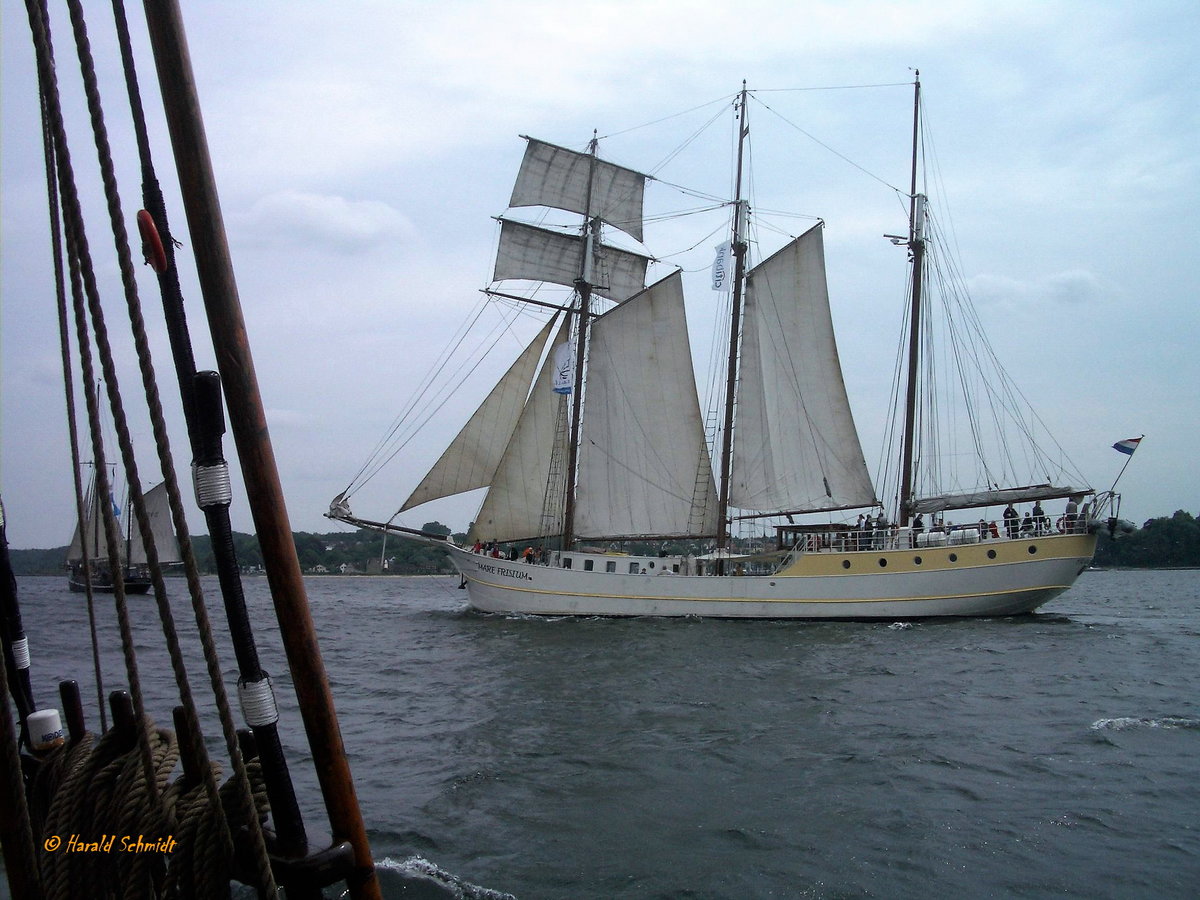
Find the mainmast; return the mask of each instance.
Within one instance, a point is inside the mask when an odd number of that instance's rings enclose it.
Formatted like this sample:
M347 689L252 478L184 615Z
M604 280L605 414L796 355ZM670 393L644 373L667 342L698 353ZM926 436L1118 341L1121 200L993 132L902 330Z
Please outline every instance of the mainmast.
M898 513L900 526L907 526L910 520L913 489L913 458L915 441L917 384L919 360L919 341L921 322L921 306L925 247L924 233L926 197L917 193L917 175L919 143L920 82L918 70L915 75L914 88L913 145L910 196L910 224L908 244L912 259L910 327L904 433L902 443L901 482Z
M592 197L595 175L598 139L595 132L588 149L590 159L583 228L584 250L580 275L575 284L579 299L573 392L568 449L562 541L562 550L569 549L574 539L575 489L579 458L578 447L581 422L584 367L593 277L593 249L599 238L600 219L592 216Z
M747 203L742 197L743 164L745 139L748 135L746 86L744 81L739 100L739 135L735 189L735 210L731 240L735 261L735 273L731 306L731 319L724 418L720 462L717 550L725 549L729 542L729 524L731 453L738 356L747 247L745 239ZM723 560L718 558L718 571L723 573Z

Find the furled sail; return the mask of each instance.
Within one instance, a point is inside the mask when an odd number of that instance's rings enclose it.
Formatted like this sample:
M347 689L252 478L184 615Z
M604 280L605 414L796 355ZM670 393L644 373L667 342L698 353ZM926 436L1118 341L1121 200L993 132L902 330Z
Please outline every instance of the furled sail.
M596 320L591 329L588 382L577 491L576 533L583 538L648 537L716 534L716 490L696 390L685 318L681 275L677 271Z
M584 270L585 241L582 237L501 218L502 229L493 278L497 280L514 279L545 281L568 286L574 286ZM643 289L649 256L598 244L593 249L593 292L621 303Z
M545 361L500 460L487 495L469 537L473 539L504 541L529 538L542 533L542 517L556 433L556 423L560 405L568 400L553 390L555 367L551 353ZM553 343L557 345L566 340L569 332L569 318L565 318Z
M732 505L746 510L804 512L874 505L875 497L844 386L829 307L821 226L817 225L753 269L747 281L730 495Z
M555 320L552 318L517 359L464 426L428 473L400 508L401 512L427 502L489 485L515 429L529 393L530 385Z
M144 502L158 559L162 563L176 563L182 560L172 521L166 482L157 485L145 493ZM129 561L130 565L142 565L148 562L146 548L136 516L132 517L130 528Z
M952 494L946 494L915 499L912 504L912 513L928 513L948 510L978 508L995 505L1065 498L1072 496L1092 493L1092 488L1077 488L1047 484Z
M591 155L560 147L527 137L527 147L509 203L510 207L543 206L561 209L585 216L600 216L604 221L642 241L643 200L646 175L602 160Z

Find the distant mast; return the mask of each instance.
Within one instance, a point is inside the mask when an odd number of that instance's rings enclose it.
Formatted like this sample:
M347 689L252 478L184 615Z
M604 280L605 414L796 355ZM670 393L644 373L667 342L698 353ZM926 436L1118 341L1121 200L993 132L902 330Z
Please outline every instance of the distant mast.
M729 545L732 439L743 291L746 268L745 220L747 203L742 197L744 145L748 133L747 114L747 89L744 81L739 100L739 134L735 191L735 211L732 229L732 245L735 258L735 268L731 306L731 319L724 417L720 463L717 547L721 551ZM723 562L718 555L717 570L723 573Z
M908 244L912 259L910 324L904 433L902 443L901 482L898 514L900 527L909 525L912 506L913 486L913 459L915 442L917 382L918 376L922 289L925 248L924 232L925 220L925 196L917 194L917 173L919 145L920 82L918 69L915 74L914 91L913 142L910 197L910 224Z

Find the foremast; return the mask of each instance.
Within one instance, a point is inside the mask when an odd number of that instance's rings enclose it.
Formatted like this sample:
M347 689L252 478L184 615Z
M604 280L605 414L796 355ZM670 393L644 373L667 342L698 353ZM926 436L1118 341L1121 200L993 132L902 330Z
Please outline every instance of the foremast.
M575 283L577 299L577 331L569 438L567 450L568 456L564 491L565 499L563 512L562 549L569 550L574 542L576 497L575 491L579 462L579 441L583 404L584 367L586 358L588 325L590 317L590 304L593 282L593 250L599 239L600 220L592 214L592 200L595 177L598 138L595 131L587 152L589 157L584 220L582 231L584 246L579 277Z

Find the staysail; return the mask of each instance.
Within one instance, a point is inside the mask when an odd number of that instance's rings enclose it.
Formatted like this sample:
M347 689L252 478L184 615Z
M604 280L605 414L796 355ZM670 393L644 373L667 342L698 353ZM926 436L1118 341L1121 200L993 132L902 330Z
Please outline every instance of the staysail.
M576 498L576 532L582 538L655 537L714 534L716 529L716 490L696 389L685 317L681 274L676 272L596 320L592 325L587 390Z
M564 395L554 392L555 366L552 353L545 361L498 464L488 492L470 535L472 539L501 542L532 537L543 533L542 519L556 435L556 424ZM566 340L569 330L569 319L564 319L554 342L555 346Z
M400 512L430 501L484 487L490 484L521 416L536 368L554 323L552 317L512 365L400 508Z
M876 500L844 386L830 312L824 258L822 228L819 224L748 272L730 493L730 504L745 510L803 512L871 506Z
M97 558L107 554L107 545L105 540L103 519L98 506L98 497L96 493L95 479L89 484L84 500L85 520L76 523L68 549L66 559L68 563L77 563L83 560L85 546L89 558ZM125 549L122 542L119 551L119 556L123 561L125 554Z

